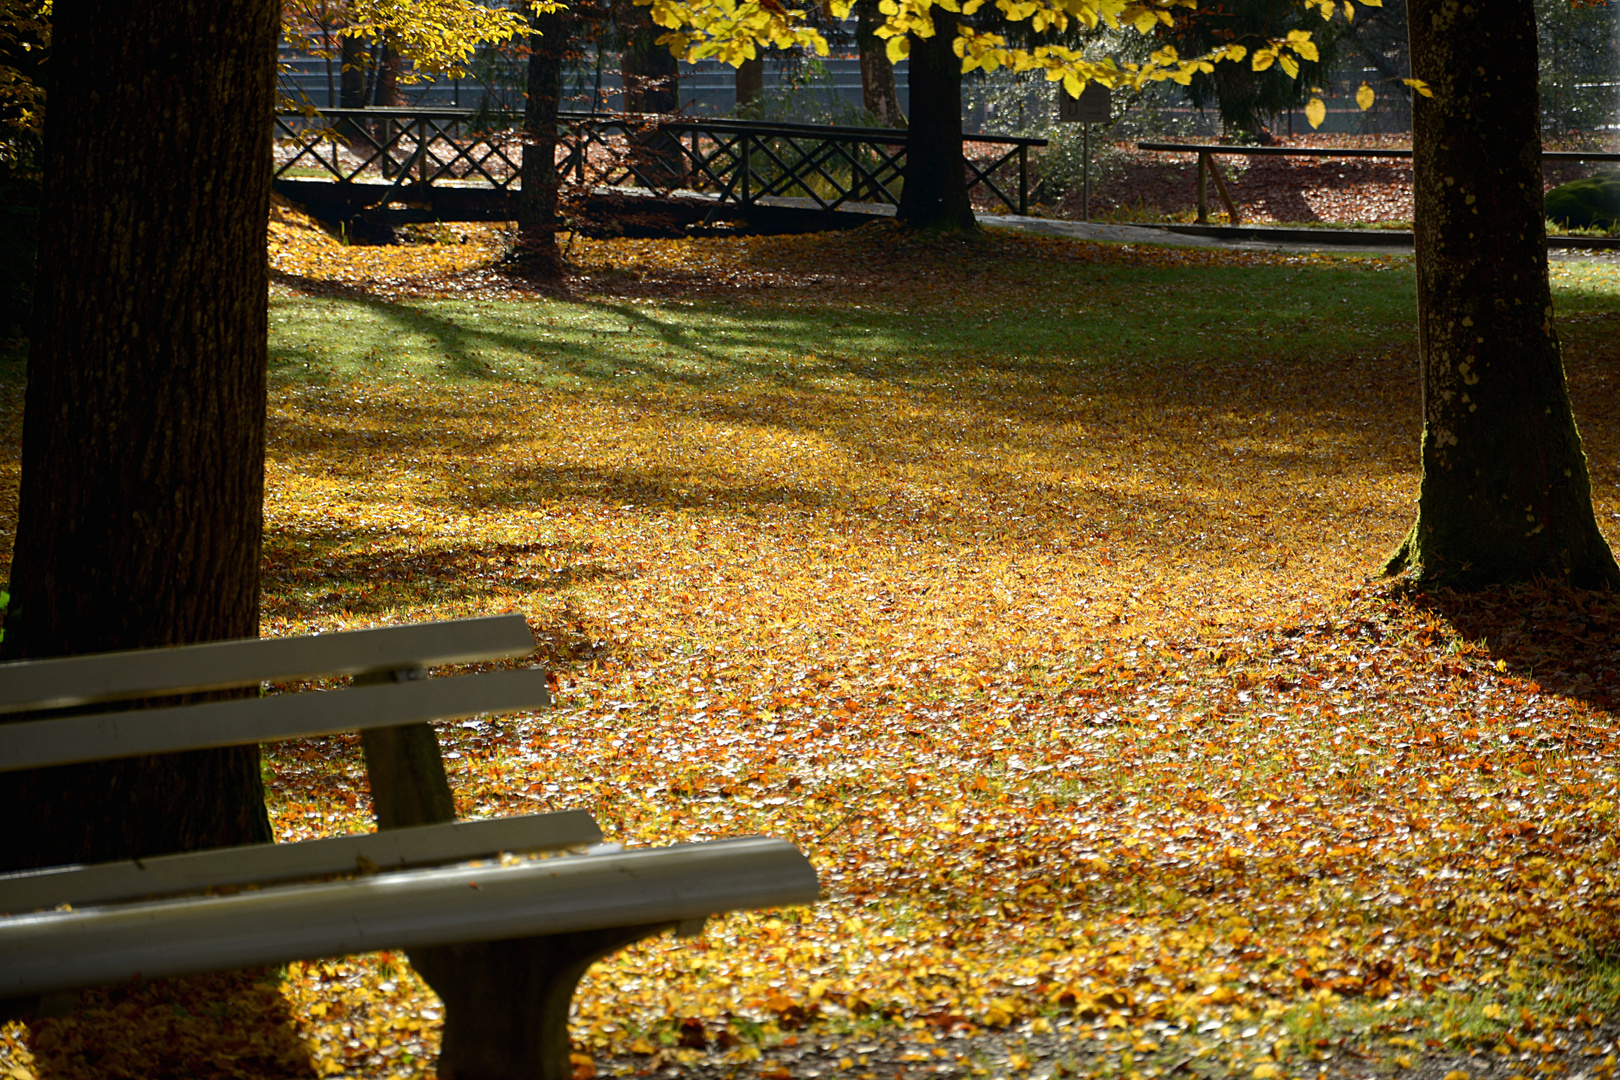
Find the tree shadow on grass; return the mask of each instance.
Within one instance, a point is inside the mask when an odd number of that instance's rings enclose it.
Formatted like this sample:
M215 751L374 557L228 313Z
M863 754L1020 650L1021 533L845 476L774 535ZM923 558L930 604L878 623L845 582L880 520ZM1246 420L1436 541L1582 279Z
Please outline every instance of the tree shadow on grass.
M273 970L256 969L89 990L79 994L77 1006L69 1016L29 1020L27 1041L40 1080L103 1080L110 1077L224 1077L260 1080L304 1080L317 1075Z
M1557 584L1541 582L1462 594L1446 590L1414 593L1415 605L1445 617L1465 641L1483 642L1492 657L1506 665L1507 670L1538 685L1542 691L1577 698L1603 710L1613 710L1620 701L1620 594L1573 589Z
M311 534L272 528L266 538L263 571L265 610L335 610L364 614L442 601L445 597L480 598L505 593L558 592L599 579L626 579L634 575L580 557L585 551L577 545L497 542L387 547L378 537L361 550L344 550L352 542L369 538L332 533L313 539ZM567 565L553 566L559 554L565 556Z

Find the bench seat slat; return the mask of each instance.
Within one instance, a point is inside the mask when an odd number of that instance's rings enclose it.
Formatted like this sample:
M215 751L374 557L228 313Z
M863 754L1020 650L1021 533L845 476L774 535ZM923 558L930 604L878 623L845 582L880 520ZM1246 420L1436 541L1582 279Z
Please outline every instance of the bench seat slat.
M374 951L692 920L732 910L810 903L818 896L818 880L807 859L790 844L763 837L492 866L411 870L326 883L285 886L235 894L16 916L0 921L0 998L112 983Z
M0 913L18 913L65 904L76 906L253 883L260 884L354 872L364 866L386 871L490 857L502 852L536 852L599 843L603 836L588 812L577 810L477 821L445 823L291 843L251 845L84 866L67 866L0 876Z
M249 744L494 713L537 709L551 704L545 670L531 668L466 676L425 679L317 693L289 694L179 706L0 724L0 772L139 755Z
M528 656L534 649L533 637L522 615L508 615L294 637L245 639L163 648L0 664L0 713L39 708L58 708L105 701L191 693L365 671L475 662Z

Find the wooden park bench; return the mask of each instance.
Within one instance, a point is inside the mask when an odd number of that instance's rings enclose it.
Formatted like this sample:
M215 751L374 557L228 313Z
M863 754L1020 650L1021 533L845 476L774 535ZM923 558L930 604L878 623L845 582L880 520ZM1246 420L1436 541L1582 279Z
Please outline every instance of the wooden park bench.
M254 845L0 875L0 999L62 1012L78 988L402 948L447 1008L439 1076L560 1080L572 1075L566 1022L574 988L590 963L631 942L669 929L695 934L707 917L727 911L808 903L818 896L817 877L802 853L783 841L757 837L631 850L608 844L583 810L457 823L430 721L539 708L550 703L544 670L528 668L428 679L427 667L526 656L534 643L523 617L515 615L303 637L244 640L0 665L0 713L28 712L30 718L0 725L0 772L360 730L381 832L293 843ZM86 706L291 682L332 675L354 675L350 689L244 697L116 712L84 712Z

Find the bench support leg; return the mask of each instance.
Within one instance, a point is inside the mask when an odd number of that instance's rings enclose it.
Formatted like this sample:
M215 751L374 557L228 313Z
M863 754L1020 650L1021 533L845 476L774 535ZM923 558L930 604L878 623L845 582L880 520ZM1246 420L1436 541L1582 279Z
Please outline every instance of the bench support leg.
M568 1018L575 987L591 963L638 940L672 928L670 923L409 950L410 961L445 1005L445 1022L437 1075L440 1080L572 1080Z

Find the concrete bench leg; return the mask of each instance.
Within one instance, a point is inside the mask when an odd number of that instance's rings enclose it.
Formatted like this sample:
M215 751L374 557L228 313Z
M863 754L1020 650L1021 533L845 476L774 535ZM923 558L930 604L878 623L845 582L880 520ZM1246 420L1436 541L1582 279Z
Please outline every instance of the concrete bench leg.
M440 1080L573 1080L567 1022L575 986L591 963L633 942L675 927L673 923L660 924L407 950L411 962L445 1005L445 1025L437 1074ZM366 730L362 736L379 828L394 828L454 820L454 805L436 735L427 723ZM387 680L385 676L356 677L356 683Z
M591 963L638 940L672 928L672 923L409 950L410 961L444 1003L445 1013L442 1047L437 1069L438 1080L573 1080L568 1022L572 997L579 981Z

